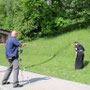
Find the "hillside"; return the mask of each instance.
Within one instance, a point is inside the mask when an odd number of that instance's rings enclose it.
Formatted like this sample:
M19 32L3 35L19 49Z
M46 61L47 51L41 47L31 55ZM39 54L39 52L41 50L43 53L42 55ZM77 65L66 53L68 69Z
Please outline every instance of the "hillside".
M26 67L26 71L27 69L28 71L42 74L46 75L63 79L78 82L88 84L90 84L90 52L90 29L88 28L89 29L74 30L76 31L69 32L62 35L50 38L43 38L30 42L29 41L29 46L23 48L22 59L23 57L23 62ZM83 70L75 70L74 67L75 61L75 57L74 44L73 46L74 41L78 41L84 46L85 50L85 54L84 65L85 65ZM7 65L7 60L5 58L5 50L4 45L0 45L0 64L3 65Z

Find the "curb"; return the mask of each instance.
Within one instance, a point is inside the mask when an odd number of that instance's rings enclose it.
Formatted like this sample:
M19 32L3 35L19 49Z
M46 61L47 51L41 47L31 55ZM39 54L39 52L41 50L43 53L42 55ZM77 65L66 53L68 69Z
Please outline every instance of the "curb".
M0 86L0 90L9 90L7 89L2 86Z

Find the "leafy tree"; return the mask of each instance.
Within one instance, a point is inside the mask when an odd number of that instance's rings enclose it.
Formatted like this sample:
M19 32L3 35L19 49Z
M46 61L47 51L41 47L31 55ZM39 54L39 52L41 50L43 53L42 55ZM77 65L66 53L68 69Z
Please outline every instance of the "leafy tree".
M35 39L39 37L50 35L53 35L58 33L67 32L69 30L73 30L71 29L86 27L86 25L89 26L90 16L90 1L88 0L50 0L53 2L50 4L49 5L46 1L48 0L0 0L0 27L6 29L13 30L17 30L19 34L19 39L21 40L25 40L29 41Z

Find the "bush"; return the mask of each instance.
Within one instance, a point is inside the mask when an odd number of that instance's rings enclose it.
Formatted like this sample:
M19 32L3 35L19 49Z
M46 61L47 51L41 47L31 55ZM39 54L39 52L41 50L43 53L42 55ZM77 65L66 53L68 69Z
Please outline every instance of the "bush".
M12 30L17 30L19 34L19 35L18 39L27 41L34 40L37 38L44 36L48 36L58 34L69 31L69 30L73 30L77 28L82 28L87 27L89 26L90 16L89 18L90 12L90 4L89 0L68 0L52 0L52 4L50 4L50 5L46 3L46 0L0 0L0 12L1 10L0 17L0 27L5 29Z

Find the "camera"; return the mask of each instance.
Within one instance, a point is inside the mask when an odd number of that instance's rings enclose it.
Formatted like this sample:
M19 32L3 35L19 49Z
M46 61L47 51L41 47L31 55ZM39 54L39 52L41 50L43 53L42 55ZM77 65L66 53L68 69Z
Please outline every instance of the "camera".
M24 51L21 49L18 51L21 53Z

